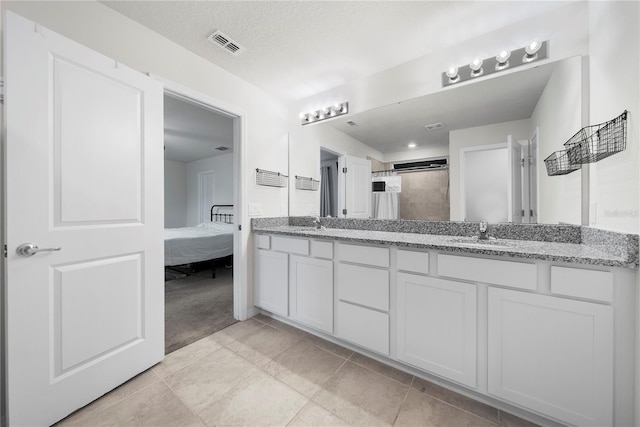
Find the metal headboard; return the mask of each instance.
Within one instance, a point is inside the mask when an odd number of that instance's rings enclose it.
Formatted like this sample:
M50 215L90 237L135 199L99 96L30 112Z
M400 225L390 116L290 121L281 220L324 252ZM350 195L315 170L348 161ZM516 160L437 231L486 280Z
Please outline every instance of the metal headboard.
M211 215L210 220L212 221L228 223L233 223L234 218L233 217L233 213L220 213L215 209L226 208L233 208L233 205L212 205L210 212Z

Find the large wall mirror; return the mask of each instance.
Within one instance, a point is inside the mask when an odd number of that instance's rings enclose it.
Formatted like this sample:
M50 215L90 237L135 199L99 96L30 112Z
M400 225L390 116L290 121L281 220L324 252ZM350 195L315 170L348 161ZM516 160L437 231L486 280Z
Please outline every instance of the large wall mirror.
M492 222L506 222L581 223L581 171L563 176L547 177L544 159L554 151L562 149L563 143L582 126L584 87L581 57L573 57L522 70L518 70L444 89L439 92L305 127L302 132L312 136L315 162L316 169L326 164L327 148L336 153L370 158L373 181L386 181L387 192L382 184L367 184L372 198L371 217L434 220L473 220L486 219ZM358 141L370 149L367 154L360 145L356 148L352 141ZM311 202L320 210L320 196ZM341 208L350 201L342 200ZM395 211L392 198L397 199ZM321 150L326 160L321 161ZM338 191L343 197L348 193Z

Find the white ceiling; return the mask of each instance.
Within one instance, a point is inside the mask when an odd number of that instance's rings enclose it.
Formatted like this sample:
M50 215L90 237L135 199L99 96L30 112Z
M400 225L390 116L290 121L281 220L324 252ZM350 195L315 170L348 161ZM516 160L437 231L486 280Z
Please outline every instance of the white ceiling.
M106 5L234 74L279 97L290 99L301 99L423 56L433 51L465 41L565 4L561 1L399 1L101 1ZM220 30L247 50L239 56L234 56L206 39L215 30Z
M233 119L203 107L180 99L165 95L164 100L165 146L165 159L178 161L187 162L233 152ZM215 150L219 147L225 147L229 149L225 151Z
M439 145L449 145L449 131L530 118L547 84L555 64L550 63L537 67L528 69L438 92L433 94L359 113L307 126L331 126L383 153L391 153L409 151L407 144L412 141L417 144L416 149ZM437 130L427 131L424 126L442 121L443 127ZM348 126L347 121L354 121L358 126Z

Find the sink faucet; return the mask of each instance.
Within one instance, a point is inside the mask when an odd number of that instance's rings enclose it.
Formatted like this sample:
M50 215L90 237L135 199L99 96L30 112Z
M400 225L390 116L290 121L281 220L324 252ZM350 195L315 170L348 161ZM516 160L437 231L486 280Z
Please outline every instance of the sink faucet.
M480 221L479 224L479 228L478 239L481 240L487 240L489 239L488 232L488 225L487 221Z
M319 216L316 216L313 221L313 223L316 229L320 230L322 227L321 223L320 218Z

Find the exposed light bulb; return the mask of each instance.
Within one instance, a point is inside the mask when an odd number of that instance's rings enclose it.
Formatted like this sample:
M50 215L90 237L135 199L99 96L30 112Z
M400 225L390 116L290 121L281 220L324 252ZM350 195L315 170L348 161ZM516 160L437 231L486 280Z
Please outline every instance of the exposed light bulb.
M502 50L496 57L496 61L497 61L495 68L497 71L501 70L506 69L509 65L508 59L510 58L511 52L506 50Z
M451 79L455 79L458 75L458 68L456 67L450 67L446 72L447 77L448 77Z
M532 42L526 47L525 48L525 52L529 55L534 55L539 51L542 46L543 45L537 40Z
M481 59L477 58L473 60L469 66L471 68L472 72L471 71L471 76L474 77L480 76L483 72L482 67L483 62Z

